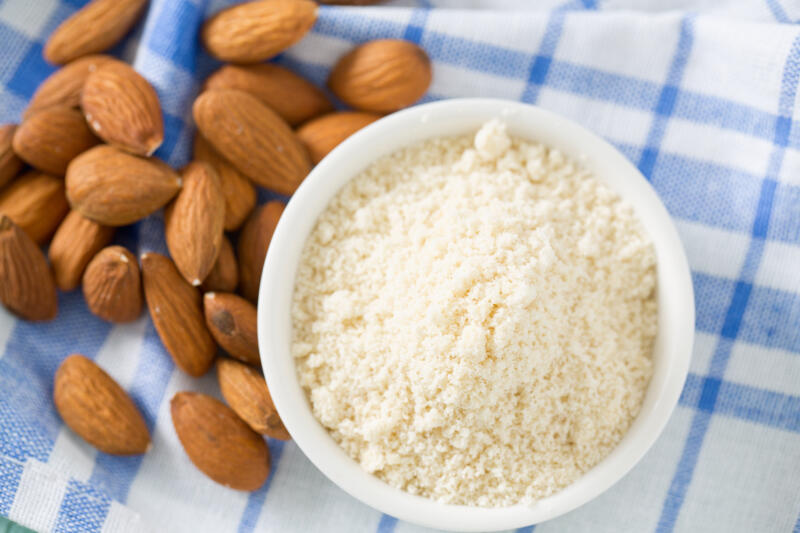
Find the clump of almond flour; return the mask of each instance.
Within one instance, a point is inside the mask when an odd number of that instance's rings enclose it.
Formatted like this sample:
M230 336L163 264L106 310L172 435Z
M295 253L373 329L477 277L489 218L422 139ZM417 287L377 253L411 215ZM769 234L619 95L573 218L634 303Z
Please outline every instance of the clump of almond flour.
M382 158L347 184L324 210L307 241L297 273L292 311L293 344L299 378L316 416L340 446L367 471L397 488L447 503L496 507L535 501L570 484L606 456L624 435L640 408L652 371L651 353L657 329L656 260L653 245L631 209L615 192L553 148L509 137L503 122L491 121L473 136L433 139Z

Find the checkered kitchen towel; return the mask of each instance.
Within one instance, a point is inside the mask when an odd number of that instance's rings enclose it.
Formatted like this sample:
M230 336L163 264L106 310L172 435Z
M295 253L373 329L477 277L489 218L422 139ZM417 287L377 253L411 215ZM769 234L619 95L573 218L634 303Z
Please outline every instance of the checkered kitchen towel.
M676 412L655 447L627 477L597 500L559 519L537 526L536 531L800 531L800 101L800 25L798 0L704 1L686 10L687 0L528 1L524 0L395 0L386 6L363 8L323 7L312 34L277 60L321 84L335 59L355 43L386 36L419 42L433 58L435 76L427 100L459 96L492 96L531 102L574 119L613 142L650 180L674 218L688 253L697 300L697 338L689 378ZM196 388L217 394L212 375L195 382L175 369L146 316L132 325L110 326L89 314L78 291L61 295L59 319L43 326L19 322L0 310L0 514L32 528L47 531L351 531L408 532L421 530L364 506L329 483L291 443L271 442L273 473L267 485L251 495L214 484L195 469L180 448L169 417L168 400L179 389ZM166 141L157 154L175 165L186 163L192 131L189 109L200 80L217 65L197 47L197 30L201 20L224 3L199 0L153 0L146 21L114 52L130 60L157 87L165 113ZM59 362L72 350L93 358L131 392L153 431L154 449L143 457L119 458L98 453L64 428L51 403L52 377ZM40 56L45 35L86 0L0 0L0 122L16 121L38 83L52 70ZM162 247L162 221L155 216L117 235L117 240L137 252Z

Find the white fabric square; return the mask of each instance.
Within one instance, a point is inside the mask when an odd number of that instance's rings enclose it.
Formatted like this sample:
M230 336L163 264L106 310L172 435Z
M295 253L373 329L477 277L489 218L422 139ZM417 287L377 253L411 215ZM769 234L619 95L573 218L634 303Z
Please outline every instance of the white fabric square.
M754 281L759 285L785 291L796 293L800 290L800 245L775 241L765 241L762 259Z
M0 3L0 22L9 26L23 34L34 39L38 39L49 20L50 16L61 3L59 0L36 0L36 9L28 9L24 3L6 2Z
M521 79L504 78L482 73L474 72L452 65L438 63L434 66L438 75L434 78L429 90L429 94L438 96L457 97L476 96L495 97L517 99L525 88L525 81ZM469 71L469 81L465 83L464 77Z
M661 146L663 151L690 157L694 159L712 162L721 166L729 167L750 173L759 178L765 175L773 146L771 142L731 130L721 129L711 125L699 123L672 117L667 127Z
M797 489L796 474L794 483L775 483L797 472L797 466L800 462L800 449L796 434L719 415L712 418L683 506L676 523L675 532L720 531L791 531L797 510L800 506L800 493ZM787 514L785 509L793 509L795 513Z
M739 340L733 347L725 376L726 381L738 383L789 395L797 395L798 383L800 383L800 358L796 354L779 349L772 349L744 342Z
M694 42L682 80L682 88L748 105L772 113L778 112L775 104L779 99L784 58L791 46L791 34L784 32L778 32L768 25L760 26L731 19L719 19L704 17L695 19L693 35ZM730 57L736 57L737 61L729 61Z
M735 279L738 277L747 252L750 238L747 234L734 232L687 220L675 220L678 231L686 251L690 266L693 271L731 279Z

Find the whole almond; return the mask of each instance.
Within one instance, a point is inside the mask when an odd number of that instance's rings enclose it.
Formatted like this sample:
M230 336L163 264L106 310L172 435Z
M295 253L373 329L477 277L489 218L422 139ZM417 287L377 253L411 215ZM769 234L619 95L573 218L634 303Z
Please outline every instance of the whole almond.
M150 156L162 143L164 135L163 119L157 94L148 81L127 64L120 61L109 61L87 77L81 97L81 106L89 125L96 134L108 143L136 155Z
M163 206L177 194L181 187L181 179L168 165L155 158L143 158L134 156L108 145L99 145L81 154L69 164L66 175L66 192L70 205L86 217L104 225L115 226L127 225L140 220Z
M282 421L275 407L264 379L258 371L247 365L227 358L220 358L217 363L217 375L221 393L230 407L256 432L281 440L287 440L291 438Z
M249 491L255 490L263 485L269 474L271 460L269 450L263 438L255 432L228 407L214 398L203 394L191 392L179 392L171 399L171 416L176 433L189 458L199 470L216 482L233 489Z
M316 19L317 5L309 0L262 0L247 2L232 6L217 13L204 24L201 33L203 44L212 55L221 60L237 63L255 63L271 58L297 42L310 30Z
M322 90L318 88L310 82L287 69L269 62L250 65L225 65L211 75L206 81L204 87L209 90L236 89L250 93L282 117L288 124L295 126L315 117L333 110L333 106Z
M240 360L253 365L260 365L257 335L256 307L248 301L234 294L209 292L204 295L204 309L206 323L211 334L219 346L232 356Z
M79 107L81 94L86 78L99 67L114 58L107 55L90 55L72 61L46 78L38 87L22 116L26 118L43 109L54 106Z
M79 154L96 145L100 141L92 133L87 125L83 115L79 110L65 106L53 106L33 114L23 121L16 131L13 140L13 147L18 156L32 166L42 171L57 175L64 175L70 161Z
M104 226L86 218L77 211L72 210L66 216L56 231L50 244L48 253L58 288L67 291L76 288L82 279L85 268L96 254L111 241L114 233L114 227Z
M0 214L0 300L10 311L27 320L41 321L55 318L58 306L55 283L42 251L8 216Z
M199 286L214 266L221 248L224 231L224 212L225 206L217 175L211 166L203 162L196 161L188 164L182 171L183 188L165 211L165 234L167 246L176 266L185 279L195 286Z
M235 291L238 284L238 266L233 248L228 237L223 237L222 245L216 262L206 278L203 282L202 287L202 291L208 291L231 292Z
M193 116L201 133L219 153L257 184L283 194L292 194L310 170L311 164L305 148L285 121L256 98L248 93L236 90L205 91L194 101Z
M241 295L255 304L257 300L263 266L271 239L285 206L280 201L271 201L255 210L241 230L237 244L237 254L239 266L239 287Z
M206 373L211 366L217 351L217 347L206 326L202 307L201 296L197 288L185 281L171 260L162 255L150 252L140 256L145 297L152 320L162 342L178 367L189 375L197 377Z
M392 112L412 104L422 97L430 84L432 76L430 60L424 50L415 44L404 40L387 39L371 41L357 47L341 58L334 67L328 79L328 86L342 101L357 109L381 113Z
M44 244L53 233L69 210L64 193L64 180L51 175L33 170L25 173L0 192L0 213L6 214L38 244Z
M194 159L205 162L211 165L217 173L225 203L225 218L224 227L226 231L233 231L239 228L256 204L256 190L252 183L229 162L216 151L203 136L197 133L194 140Z
M56 408L66 425L91 445L105 453L119 455L133 455L145 453L150 448L150 438L149 431L143 417L128 394L121 388L117 382L91 360L80 354L72 354L63 361L55 374L53 395Z
M0 188L12 180L19 173L23 166L23 163L14 152L12 146L12 142L17 126L13 124L0 125Z
M122 39L138 20L147 4L147 0L92 0L70 17L60 24L50 36L44 47L44 58L51 63L64 64L80 57L105 51Z
M318 163L335 147L351 135L362 128L379 119L381 115L361 112L336 112L311 120L297 130L297 135L306 147L314 164Z
M90 262L86 268L83 278L83 294L90 311L97 316L110 322L119 323L129 322L135 320L140 316L142 307L142 292L140 271L135 256L122 246L110 246L100 251Z

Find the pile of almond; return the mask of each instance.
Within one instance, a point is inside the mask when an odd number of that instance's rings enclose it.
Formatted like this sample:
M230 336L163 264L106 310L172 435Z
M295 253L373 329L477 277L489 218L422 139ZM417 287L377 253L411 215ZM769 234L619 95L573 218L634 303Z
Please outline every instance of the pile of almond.
M349 135L384 115L415 103L432 81L429 57L415 44L394 39L365 42L342 57L331 71L327 88L352 110L336 111L325 91L283 67L265 62L303 38L315 23L318 5L310 0L263 0L241 3L213 15L201 30L201 42L214 57L227 62L207 79L192 108L197 129L192 162L178 171L152 155L163 142L164 128L158 95L148 81L127 64L102 53L124 37L147 8L147 0L93 0L54 30L43 51L46 60L63 66L40 85L18 125L0 125L0 302L24 320L46 321L57 317L57 289L68 291L81 287L89 310L100 318L117 324L138 319L145 304L162 342L179 369L194 377L204 375L215 363L221 393L228 405L200 393L181 392L172 397L171 410L175 430L192 463L214 480L235 489L255 490L265 482L270 470L270 454L262 435L280 439L290 438L272 402L260 366L256 332L256 302L264 258L284 205L276 200L256 207L256 186L291 195L316 163ZM149 426L127 393L90 359L75 353L65 358L55 375L54 402L65 423L95 448L110 454L141 454L150 448ZM126 248L111 244L117 227L135 223L162 208L168 256L146 252L138 258ZM228 355L217 359L219 347Z

